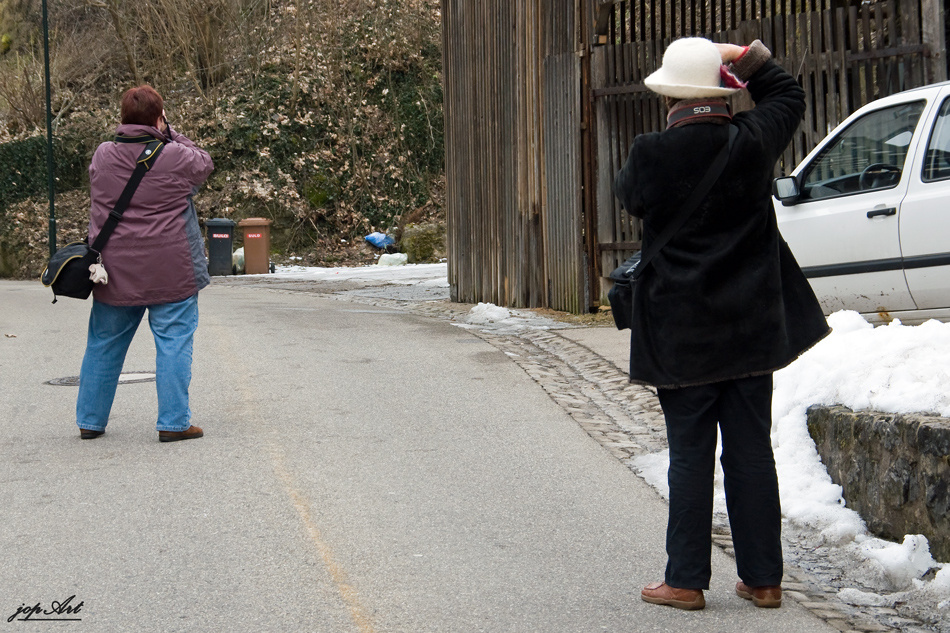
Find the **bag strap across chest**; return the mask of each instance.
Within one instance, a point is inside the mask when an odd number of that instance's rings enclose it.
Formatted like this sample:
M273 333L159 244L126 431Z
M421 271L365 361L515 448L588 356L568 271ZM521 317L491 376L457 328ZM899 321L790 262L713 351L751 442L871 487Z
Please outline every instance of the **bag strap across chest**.
M128 144L144 144L145 147L137 159L136 166L128 182L91 247L97 254L101 252L128 207L135 192L145 174L152 166L164 147L164 142L150 136L134 137L117 136L114 142Z
M724 170L738 131L735 125L730 124L728 140L716 156L711 165L703 177L692 191L687 199L677 210L675 215L659 234L642 253L640 261L632 272L631 277L634 281L642 274L650 260L662 249L675 233L679 230L709 192Z

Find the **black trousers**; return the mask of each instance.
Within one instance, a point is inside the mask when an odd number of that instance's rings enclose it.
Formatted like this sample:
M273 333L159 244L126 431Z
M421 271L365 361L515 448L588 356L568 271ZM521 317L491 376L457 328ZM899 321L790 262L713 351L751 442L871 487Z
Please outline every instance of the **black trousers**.
M711 576L711 539L717 422L722 436L722 463L728 514L732 531L738 577L749 586L780 585L783 574L781 539L781 513L776 472L770 437L771 419L772 379L769 375L691 387L657 390L665 417L670 453L669 481L670 507L667 540L668 563L665 578L667 584L677 588L708 589Z

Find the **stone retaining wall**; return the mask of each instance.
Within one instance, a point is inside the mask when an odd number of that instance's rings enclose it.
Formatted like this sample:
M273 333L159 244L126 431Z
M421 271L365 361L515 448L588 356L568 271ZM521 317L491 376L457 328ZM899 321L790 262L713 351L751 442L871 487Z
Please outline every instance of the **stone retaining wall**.
M819 454L834 482L842 486L845 500L866 522L870 531L883 538L900 541L905 534L923 534L929 539L932 556L939 561L950 561L950 420L936 416L887 414L871 412L854 412L843 406L813 406L808 409L808 429L817 446Z

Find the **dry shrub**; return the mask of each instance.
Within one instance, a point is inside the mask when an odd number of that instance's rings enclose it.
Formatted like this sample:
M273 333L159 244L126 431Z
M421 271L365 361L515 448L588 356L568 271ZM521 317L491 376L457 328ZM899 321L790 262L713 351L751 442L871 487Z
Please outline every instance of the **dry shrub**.
M217 169L197 201L201 218L265 216L274 219L273 246L330 261L372 230L390 230L409 220L422 221L441 216L444 182L442 166L441 25L438 0L151 0L145 3L122 0L57 0L53 16L54 111L62 130L80 131L90 150L116 126L118 95L136 81L147 81L163 93L173 125L211 153ZM28 47L19 53L29 72L16 74L8 55L0 59L0 111L9 103L25 103L15 136L39 134L41 52ZM0 142L12 138L10 107L0 121ZM18 209L17 214L33 209L43 219L43 202ZM19 243L36 245L37 235Z
M0 276L19 278L39 277L49 258L49 212L48 201L34 198L12 205L7 211L8 222L0 231L0 251L3 255L0 265ZM89 201L88 192L84 190L75 190L57 196L55 210L57 218L56 246L60 247L68 243L84 239L87 234Z
M440 28L438 4L435 0L292 0L272 3L271 14L250 37L265 44L253 65L245 66L210 93L217 94L214 110L190 121L213 156L227 156L216 164L229 174L222 183L220 173L212 182L213 195L204 194L210 211L228 217L265 216L275 221L273 236L278 247L302 253L352 246L370 231L395 229L403 216L417 210L427 218L440 216L442 201L442 138Z
M0 103L3 109L3 116L7 124L8 132L13 134L45 125L45 111L44 72L43 59L37 60L32 54L26 55L15 53L8 56L0 66Z
M114 37L105 37L95 16L91 14L88 6L67 0L56 4L50 15L50 71L52 106L55 130L65 114L77 107L89 107L89 103L96 101L95 94L105 86L113 86L117 53ZM0 121L6 124L0 132L0 141L13 136L32 133L34 129L45 127L45 70L41 34L37 30L28 36L23 34L16 40L10 52L0 58ZM37 3L21 0L22 20L38 16Z

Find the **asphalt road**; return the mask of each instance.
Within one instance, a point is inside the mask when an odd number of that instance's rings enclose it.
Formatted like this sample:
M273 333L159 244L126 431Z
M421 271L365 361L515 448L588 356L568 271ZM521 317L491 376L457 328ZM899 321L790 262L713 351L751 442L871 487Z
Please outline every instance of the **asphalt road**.
M79 374L89 303L67 299L50 306L51 293L36 282L0 282L0 500L0 631L131 631L492 632L741 631L745 633L834 631L791 600L781 610L759 610L733 594L734 562L714 547L714 578L705 611L689 613L642 603L639 588L662 577L666 504L657 494L583 432L530 378L500 351L451 323L305 294L216 285L201 293L192 388L193 421L206 430L199 440L160 445L154 426L157 410L154 383L121 384L106 436L81 442L74 420L76 387L48 385L45 381ZM9 621L23 605L49 607L72 596L79 613L45 616L81 618L61 623ZM154 347L144 322L126 360L126 371L154 370Z

